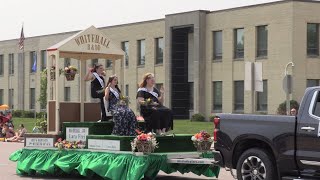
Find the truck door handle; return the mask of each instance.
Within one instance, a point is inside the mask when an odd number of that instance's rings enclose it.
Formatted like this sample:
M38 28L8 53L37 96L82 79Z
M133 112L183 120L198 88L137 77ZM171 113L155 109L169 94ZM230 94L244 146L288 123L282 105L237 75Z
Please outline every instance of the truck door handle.
M304 130L310 132L310 131L314 131L315 129L316 128L312 127L308 126L310 127L301 127L301 130Z

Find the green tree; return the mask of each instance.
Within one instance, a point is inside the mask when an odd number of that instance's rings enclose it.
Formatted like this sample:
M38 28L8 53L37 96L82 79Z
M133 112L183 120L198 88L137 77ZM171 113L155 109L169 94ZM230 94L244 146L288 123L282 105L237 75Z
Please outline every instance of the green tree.
M286 101L282 102L284 103L279 104L277 111L277 114L282 115L286 115ZM299 103L297 101L293 100L291 100L290 103L290 109L295 108L298 112L299 107Z
M41 109L46 109L47 103L47 71L45 70L41 72L40 89L40 95L38 99L38 102L40 102Z

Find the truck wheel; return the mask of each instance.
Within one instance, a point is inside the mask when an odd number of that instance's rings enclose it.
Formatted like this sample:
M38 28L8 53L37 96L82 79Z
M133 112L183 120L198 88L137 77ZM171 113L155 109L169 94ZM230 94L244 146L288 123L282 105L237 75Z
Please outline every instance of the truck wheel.
M276 171L273 164L272 159L272 155L271 155L265 151L257 148L253 148L244 152L240 157L237 163L237 176L238 180L276 180L277 178Z

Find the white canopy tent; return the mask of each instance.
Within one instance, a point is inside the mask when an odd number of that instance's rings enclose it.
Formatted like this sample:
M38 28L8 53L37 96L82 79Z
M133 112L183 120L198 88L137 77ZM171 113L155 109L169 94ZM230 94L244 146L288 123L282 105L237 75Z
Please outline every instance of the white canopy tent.
M47 49L47 69L50 69L51 66L55 66L55 88L54 95L52 100L55 100L55 131L48 131L49 134L58 133L60 128L60 118L59 116L61 96L60 94L63 93L64 81L60 79L65 77L59 75L59 69L63 68L65 67L58 67L60 66L58 62L60 58L71 58L76 59L80 61L80 66L79 71L80 79L80 122L84 122L84 104L86 93L86 84L83 79L86 73L87 68L86 65L86 60L93 59L107 59L113 61L113 74L115 71L115 60L121 60L121 63L124 63L124 53L121 49L116 47L111 41L108 37L99 30L93 26L90 27L52 46ZM124 79L123 68L119 77L122 83ZM48 81L48 87L54 84ZM50 73L47 73L47 78L50 79ZM48 88L49 90L52 88Z

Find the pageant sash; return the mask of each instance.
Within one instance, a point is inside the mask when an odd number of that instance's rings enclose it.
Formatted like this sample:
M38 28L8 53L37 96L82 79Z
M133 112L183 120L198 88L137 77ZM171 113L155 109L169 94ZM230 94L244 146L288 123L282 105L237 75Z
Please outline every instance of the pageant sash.
M158 96L158 93L154 92L155 91L150 92L145 88L139 88L137 92L142 91L149 93L155 97L158 98L159 94Z
M110 88L110 92L111 92L115 95L118 100L120 97L119 93L117 91L110 87L109 90Z
M95 71L93 74L95 77L96 78L97 78L102 88L104 88L104 83L102 79L100 77Z

